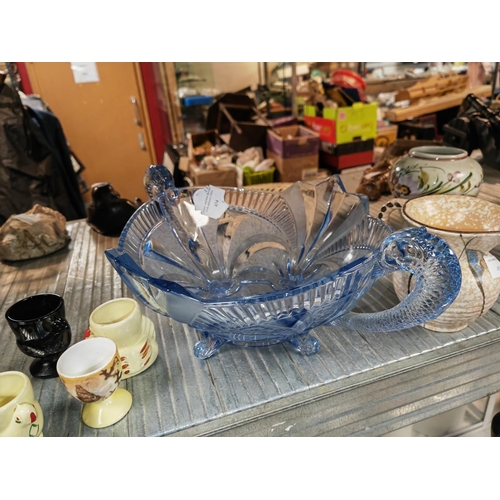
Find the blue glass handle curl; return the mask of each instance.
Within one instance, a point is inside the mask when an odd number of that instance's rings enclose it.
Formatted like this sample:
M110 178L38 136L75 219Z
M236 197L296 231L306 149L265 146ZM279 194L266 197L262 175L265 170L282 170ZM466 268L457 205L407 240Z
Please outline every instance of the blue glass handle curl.
M394 307L385 311L373 313L355 313L351 312L337 320L332 324L363 332L384 332L401 330L425 323L434 319L444 312L455 299L460 291L462 276L458 259L447 243L443 239L428 232L424 227L401 230L391 234L382 243L379 256L378 271L381 276L398 271L409 271L415 276L415 286L406 298Z

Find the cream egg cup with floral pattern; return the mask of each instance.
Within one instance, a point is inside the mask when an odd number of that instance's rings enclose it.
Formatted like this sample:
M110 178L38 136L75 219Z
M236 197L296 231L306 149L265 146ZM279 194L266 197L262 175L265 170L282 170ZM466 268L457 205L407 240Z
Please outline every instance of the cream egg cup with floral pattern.
M127 390L117 387L122 377L122 365L116 344L108 338L90 338L72 345L57 361L57 373L68 391L72 396L85 404L82 413L82 420L88 426L94 428L103 428L114 424L126 416L132 405L132 396Z
M111 300L100 305L91 314L89 320L89 328L85 336L86 338L97 337L103 337L111 339L116 343L122 363L123 371L122 379L126 379L141 373L150 367L158 357L158 345L156 339L154 323L144 315L142 315L139 303L133 299L125 297Z

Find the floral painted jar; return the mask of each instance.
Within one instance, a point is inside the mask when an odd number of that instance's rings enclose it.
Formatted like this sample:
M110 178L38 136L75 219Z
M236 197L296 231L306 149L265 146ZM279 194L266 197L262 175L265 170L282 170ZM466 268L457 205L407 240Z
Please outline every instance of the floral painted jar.
M467 154L466 150L443 146L422 146L411 149L406 155L399 158L392 164L389 176L389 186L394 197L409 199L432 194L458 194L476 196L483 181L483 171L481 165Z

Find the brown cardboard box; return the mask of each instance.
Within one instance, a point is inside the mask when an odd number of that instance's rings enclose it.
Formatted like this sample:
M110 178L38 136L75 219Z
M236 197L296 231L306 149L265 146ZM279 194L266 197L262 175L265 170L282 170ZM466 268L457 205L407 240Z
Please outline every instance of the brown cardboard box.
M267 151L286 159L308 156L319 153L320 143L319 134L305 127L296 125L281 127L267 131Z
M195 166L197 165L190 164L190 178L195 186L205 186L210 185L228 187L237 187L237 176L235 168L221 168L216 170L210 169L200 169Z
M318 172L318 154L294 158L283 158L269 150L267 153L268 158L274 158L278 173L278 180L281 182L294 182L303 180L305 181L314 178Z
M380 125L377 129L377 135L375 139L375 146L380 147L386 147L391 144L397 139L398 131L398 124L392 124L390 125Z
M293 126L282 127L267 131L267 158L271 158L275 160L276 165L278 172L278 180L282 182L295 182L312 178L317 174L318 168L320 139L318 134L302 126L292 125Z

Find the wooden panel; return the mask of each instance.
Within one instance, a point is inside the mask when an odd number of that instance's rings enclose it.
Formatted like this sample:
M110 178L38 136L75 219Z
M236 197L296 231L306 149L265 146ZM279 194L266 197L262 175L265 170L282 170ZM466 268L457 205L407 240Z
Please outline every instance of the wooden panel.
M141 74L140 63L134 62L134 68L135 78L138 90L139 108L142 124L145 129L144 137L146 142L150 158L148 164L156 163L156 155L151 123L148 111L144 85Z
M85 166L84 177L88 183L109 182L124 197L131 199L139 197L144 201L147 197L143 185L143 176L146 169L151 163L155 163L154 147L151 135L151 128L146 110L144 93L138 63L129 62L111 63L97 63L100 81L95 83L75 83L70 63L37 63L29 62L27 67L34 92L40 95L59 119L71 148ZM131 97L136 97L142 125L136 125ZM141 149L138 134L142 134L145 149Z
M396 108L386 111L384 118L392 122L398 122L422 116L461 105L466 96L471 93L481 97L487 97L491 96L492 89L490 85L484 85L482 86L443 96L427 99L413 105L403 108Z

